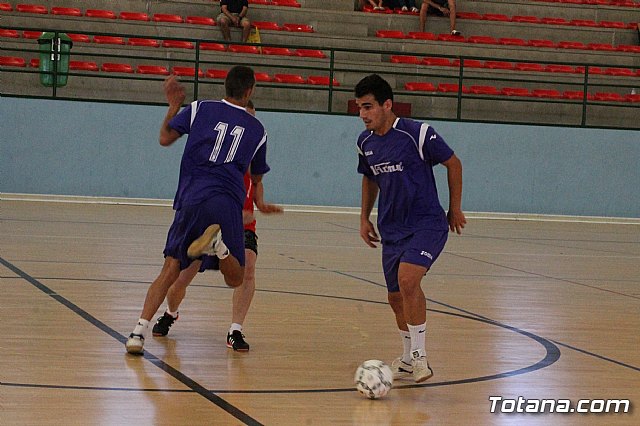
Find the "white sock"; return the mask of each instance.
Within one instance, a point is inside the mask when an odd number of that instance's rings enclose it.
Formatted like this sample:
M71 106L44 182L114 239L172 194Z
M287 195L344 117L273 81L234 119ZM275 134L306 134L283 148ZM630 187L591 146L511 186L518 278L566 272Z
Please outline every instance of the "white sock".
M399 332L402 340L403 346L403 350L402 361L408 364L412 363L411 362L411 341L410 332L399 329Z
M146 332L148 328L149 324L149 320L147 320L140 318L132 333L138 335L146 336Z
M236 331L236 330L241 332L242 330L242 324L234 323L232 323L229 330L229 334L230 334L234 331Z
M425 341L426 327L426 323L418 325L412 325L408 324L409 331L411 338L411 358L417 358L422 356L426 356Z
M167 306L166 313L168 314L174 318L177 318L178 317L178 313L177 309L176 312L171 312Z

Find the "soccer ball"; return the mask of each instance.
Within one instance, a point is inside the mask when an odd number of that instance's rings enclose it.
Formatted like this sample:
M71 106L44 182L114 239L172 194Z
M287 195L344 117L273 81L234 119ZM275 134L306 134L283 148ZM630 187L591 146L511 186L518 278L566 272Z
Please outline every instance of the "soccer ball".
M385 396L391 389L393 381L393 376L390 368L383 362L379 360L368 360L361 364L356 371L354 379L358 392L370 399L377 399Z

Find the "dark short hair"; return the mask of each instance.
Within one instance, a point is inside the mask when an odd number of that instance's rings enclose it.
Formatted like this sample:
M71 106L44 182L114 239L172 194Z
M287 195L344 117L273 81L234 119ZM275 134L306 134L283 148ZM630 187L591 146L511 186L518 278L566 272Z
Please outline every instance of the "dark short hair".
M246 106L246 107L251 109L255 109L255 108L254 104L252 100L249 100Z
M372 74L361 79L355 88L355 94L356 98L360 98L369 94L372 94L377 102L382 105L387 99L393 101L393 91L389 83L377 74Z
M225 80L225 88L226 96L235 99L240 99L245 95L246 91L252 88L255 84L255 76L253 70L246 66L238 65L231 68Z

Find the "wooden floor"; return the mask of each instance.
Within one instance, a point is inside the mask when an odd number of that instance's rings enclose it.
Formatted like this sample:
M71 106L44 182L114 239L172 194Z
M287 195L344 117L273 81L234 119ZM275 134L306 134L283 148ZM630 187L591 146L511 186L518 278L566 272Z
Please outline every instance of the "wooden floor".
M0 200L0 346L0 424L5 425L585 425L640 425L640 225L470 219L464 236L451 235L445 251L422 284L428 299L427 351L436 376L421 385L399 380L385 400L367 401L354 390L353 375L359 363L369 358L391 362L399 353L401 343L386 297L378 250L368 248L359 240L357 215L289 212L279 217L259 217L258 289L244 329L252 351L240 354L226 349L225 338L231 315L231 293L217 272L200 274L189 289L181 314L167 338L147 338L145 357L126 355L123 344L139 315L147 288L160 269L166 232L173 216L169 207L12 201ZM627 414L492 414L489 397L536 399L629 399L632 408Z

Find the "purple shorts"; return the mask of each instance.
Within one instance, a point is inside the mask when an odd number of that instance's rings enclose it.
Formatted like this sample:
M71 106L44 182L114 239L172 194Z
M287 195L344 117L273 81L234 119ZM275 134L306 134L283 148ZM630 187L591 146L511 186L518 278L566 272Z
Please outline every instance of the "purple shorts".
M448 230L443 231L433 230L421 230L403 239L396 242L383 244L382 253L382 260L385 279L387 286L388 292L399 292L398 275L399 266L401 262L422 266L429 270L442 251L446 243L448 236Z
M242 207L237 201L226 195L219 195L194 206L187 206L175 212L174 220L169 230L163 255L172 257L179 260L181 269L186 269L194 261L187 256L187 250L190 244L202 234L206 228L212 224L220 224L222 239L232 255L238 260L241 266L245 264L244 241L244 229L242 219ZM199 260L203 260L206 256L202 256Z

